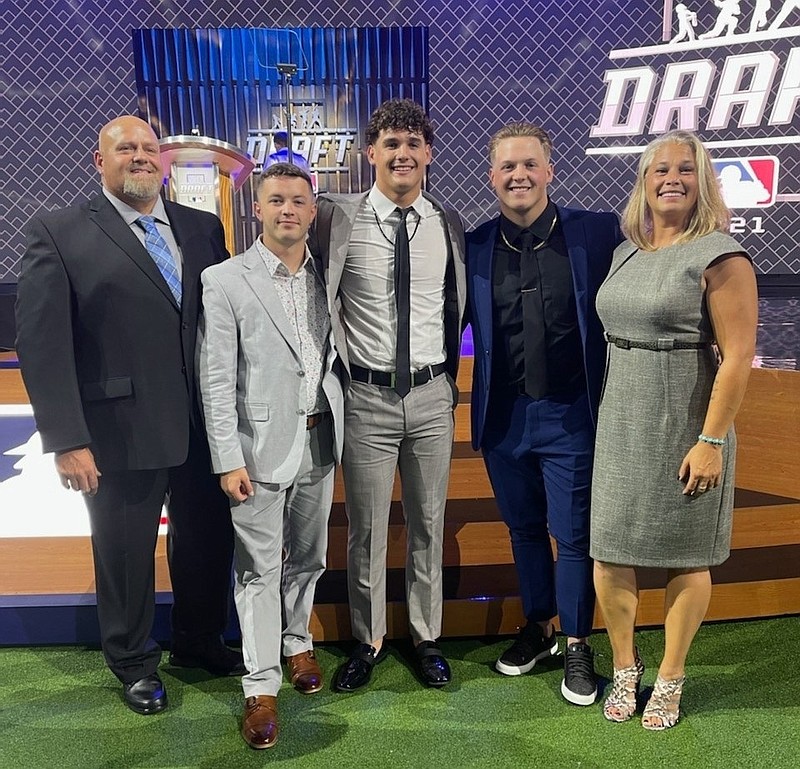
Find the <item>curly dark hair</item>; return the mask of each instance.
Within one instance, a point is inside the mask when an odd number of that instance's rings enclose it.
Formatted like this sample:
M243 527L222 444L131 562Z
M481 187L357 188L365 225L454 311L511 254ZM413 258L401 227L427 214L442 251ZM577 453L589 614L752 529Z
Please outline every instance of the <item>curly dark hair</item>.
M399 131L406 130L410 132L422 135L427 145L433 145L434 135L432 126L422 106L410 99L391 99L381 104L371 115L365 130L365 137L366 145L372 145L376 142L381 131Z
M258 180L256 187L256 193L265 180L276 177L289 177L300 178L306 181L313 192L313 186L312 181L309 175L305 170L294 164L280 162L271 165L263 169Z

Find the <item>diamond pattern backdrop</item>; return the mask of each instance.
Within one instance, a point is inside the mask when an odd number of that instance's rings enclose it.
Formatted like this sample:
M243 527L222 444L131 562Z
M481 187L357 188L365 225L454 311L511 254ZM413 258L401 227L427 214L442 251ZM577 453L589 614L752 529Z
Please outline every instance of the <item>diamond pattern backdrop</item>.
M430 111L437 133L430 185L433 193L458 207L470 227L494 213L494 197L488 186L485 147L489 134L506 122L522 118L538 121L554 135L556 172L553 197L562 204L620 211L631 187L635 157L585 156L590 127L596 122L605 91L602 72L611 67L607 51L660 42L663 4L639 0L598 0L594 2L527 0L414 1L314 0L241 0L19 0L2 4L0 50L3 61L0 89L0 118L7 171L3 187L0 232L0 282L15 282L23 247L22 226L39 207L57 208L96 192L98 184L91 157L99 127L118 114L136 112L131 29L146 27L428 26L430 30ZM767 244L756 235L744 238L762 272L800 273L798 220L794 203L769 209L771 239ZM783 173L793 175L781 185L800 193L796 146L783 148ZM780 154L781 148L765 145L758 152ZM693 5L714 7L709 0L698 0Z

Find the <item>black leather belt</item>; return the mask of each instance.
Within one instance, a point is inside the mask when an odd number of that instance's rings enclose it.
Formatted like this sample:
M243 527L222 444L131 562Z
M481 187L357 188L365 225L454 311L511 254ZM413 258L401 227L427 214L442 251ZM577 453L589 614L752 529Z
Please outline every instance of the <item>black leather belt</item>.
M310 430L319 425L323 421L330 416L331 412L327 411L314 414L307 416L306 425L306 429Z
M633 348L654 351L667 351L675 349L697 350L706 348L710 346L710 342L685 342L669 339L661 339L654 341L644 341L630 340L606 334L606 338L608 342L622 349L629 349Z
M355 381L371 384L383 387L394 387L395 383L395 372L389 372L373 371L351 363L350 368L351 377ZM445 363L428 366L411 374L411 387L419 386L426 383L445 372Z

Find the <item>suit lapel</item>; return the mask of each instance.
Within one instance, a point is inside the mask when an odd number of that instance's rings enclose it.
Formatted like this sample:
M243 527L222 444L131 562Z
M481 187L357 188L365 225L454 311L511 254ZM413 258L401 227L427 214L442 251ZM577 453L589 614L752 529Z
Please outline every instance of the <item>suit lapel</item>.
M342 204L331 206L331 215L330 230L331 234L328 264L328 276L327 283L329 308L333 314L333 304L338 291L347 255L350 239L357 214L367 197L368 192Z
M445 345L449 374L456 379L460 358L461 336L461 322L466 302L466 279L463 258L464 254L463 231L459 217L452 209L445 208L427 192L423 191L423 195L441 215L445 225L447 260L445 275L445 292L444 321Z
M285 340L296 357L301 361L301 356L294 331L287 316L270 274L266 263L254 243L241 257L244 270L244 279L253 291L258 302L263 308L278 331Z
M585 346L587 337L587 317L590 309L587 305L592 295L589 289L588 282L590 273L587 261L588 257L587 236L582 222L576 219L570 209L557 207L570 262L574 288L579 329Z
M182 308L188 308L195 299L195 288L200 285L199 276L207 262L197 257L208 250L208 237L199 232L196 225L192 226L191 219L187 220L186 213L183 207L167 201L164 206L176 241L181 251L182 263Z
M470 289L472 293L475 311L472 319L473 323L480 324L480 338L491 349L493 309L493 294L492 279L494 267L494 247L498 232L499 218L495 218L489 227L482 231L482 240L478 241L473 240L471 246L473 252L470 256L470 260L473 266Z
M121 216L117 212L105 196L101 194L90 202L90 217L108 236L118 249L123 251L152 282L157 289L166 297L177 311L178 306L160 271L144 247Z

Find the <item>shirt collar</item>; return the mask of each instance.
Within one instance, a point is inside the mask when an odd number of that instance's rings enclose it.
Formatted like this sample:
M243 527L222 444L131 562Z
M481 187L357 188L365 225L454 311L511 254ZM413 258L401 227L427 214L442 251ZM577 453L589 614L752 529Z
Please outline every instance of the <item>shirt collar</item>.
M392 201L378 189L377 185L373 185L368 195L368 200L380 222L384 223L393 218L398 205ZM408 207L415 211L420 218L425 218L435 213L433 205L420 192L419 197Z
M115 196L107 189L103 186L102 191L111 204L129 226L133 225L142 215L141 213L124 202ZM153 216L156 222L170 226L162 198L159 196L150 215Z
M263 244L260 234L255 242L257 251L261 255L265 262L269 272L272 277L279 276L292 276L285 264L272 252ZM306 246L304 257L297 273L304 269L314 273L315 269L314 261L310 257L310 253L308 247Z
M557 210L555 204L548 199L547 206L537 219L527 228L522 227L512 222L501 213L500 220L500 229L509 243L515 243L521 235L524 229L530 230L533 234L536 241L546 241L552 232L553 219L557 216Z

